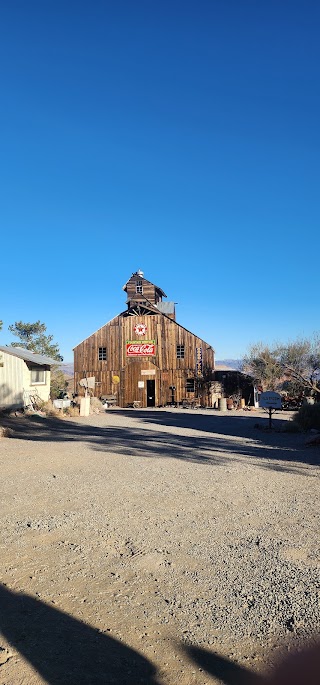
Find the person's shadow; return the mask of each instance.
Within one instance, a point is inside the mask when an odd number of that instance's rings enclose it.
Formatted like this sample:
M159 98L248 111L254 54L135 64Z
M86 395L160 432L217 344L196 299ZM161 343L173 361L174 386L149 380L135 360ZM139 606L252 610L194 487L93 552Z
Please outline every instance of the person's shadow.
M264 677L254 673L250 670L230 660L223 656L195 646L188 646L183 649L193 661L205 671L213 676L225 685L266 685L266 681Z
M193 661L205 671L225 685L320 685L320 642L318 636L314 636L310 642L300 645L300 649L288 652L284 650L278 661L268 673L264 675L256 673L223 656L195 646L185 646L184 650Z
M12 647L19 651L49 685L137 685L141 682L145 685L159 685L156 675L156 669L146 658L124 644L59 610L25 594L11 591L0 584L0 630Z

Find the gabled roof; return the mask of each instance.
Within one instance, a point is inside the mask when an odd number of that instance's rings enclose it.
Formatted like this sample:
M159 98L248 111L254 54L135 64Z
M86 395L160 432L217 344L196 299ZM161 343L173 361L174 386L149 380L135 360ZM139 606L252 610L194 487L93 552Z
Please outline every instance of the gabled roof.
M127 292L127 286L128 284L134 276L136 276L140 279L151 285L153 285L158 292L164 297L168 297L167 296L162 289L154 284L148 280L143 276L137 272L136 272L132 274L132 275L125 284L122 289L126 292Z
M151 305L147 307L153 314L160 315L164 317L169 319L171 324L173 324L193 335L201 340L206 344L208 348L211 348L214 353L214 348L208 343L197 335L193 333L183 326L169 317L166 313L162 312L158 309L157 305ZM118 318L125 317L132 315L138 316L134 311L134 307L123 311L106 323L86 338L77 344L73 349L74 350L86 340L106 326L110 324Z
M147 300L146 305L134 304L129 308L119 315L125 317L128 316L141 316L151 314L159 314L158 308Z
M0 351L5 353L22 359L25 361L31 362L36 365L41 365L50 366L59 363L55 360L47 356L38 354L26 349L18 347L8 346L0 346Z

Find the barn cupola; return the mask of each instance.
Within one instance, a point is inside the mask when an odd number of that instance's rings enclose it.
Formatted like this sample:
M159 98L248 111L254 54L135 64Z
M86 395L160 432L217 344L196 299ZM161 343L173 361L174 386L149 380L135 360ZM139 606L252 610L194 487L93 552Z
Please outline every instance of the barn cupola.
M133 273L131 277L123 287L123 289L127 294L127 298L126 302L128 310L133 314L149 313L154 315L159 310L174 319L174 303L169 302L163 303L161 299L167 297L163 290L146 279L142 270L140 269Z

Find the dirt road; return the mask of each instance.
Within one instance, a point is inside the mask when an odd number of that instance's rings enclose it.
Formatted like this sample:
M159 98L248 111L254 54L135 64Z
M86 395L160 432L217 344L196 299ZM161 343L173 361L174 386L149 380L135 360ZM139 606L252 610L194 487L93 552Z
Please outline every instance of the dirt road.
M319 549L319 448L305 448L305 436L259 429L256 425L268 427L265 413L231 412L224 414L209 410L112 410L82 419L48 420L39 417L12 419L13 437L0 440L1 488L0 685L95 685L116 683L120 685L202 685L221 682L236 683L245 670L262 671L278 657L280 648L290 649L319 632ZM282 413L274 422L275 429L291 416Z

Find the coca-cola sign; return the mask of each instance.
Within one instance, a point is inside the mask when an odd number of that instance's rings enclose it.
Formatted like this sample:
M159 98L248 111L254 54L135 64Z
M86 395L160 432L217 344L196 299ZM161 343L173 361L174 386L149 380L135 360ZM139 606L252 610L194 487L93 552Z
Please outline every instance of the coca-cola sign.
M145 341L144 342L138 341L126 341L126 355L129 357L144 356L155 356L155 340Z

